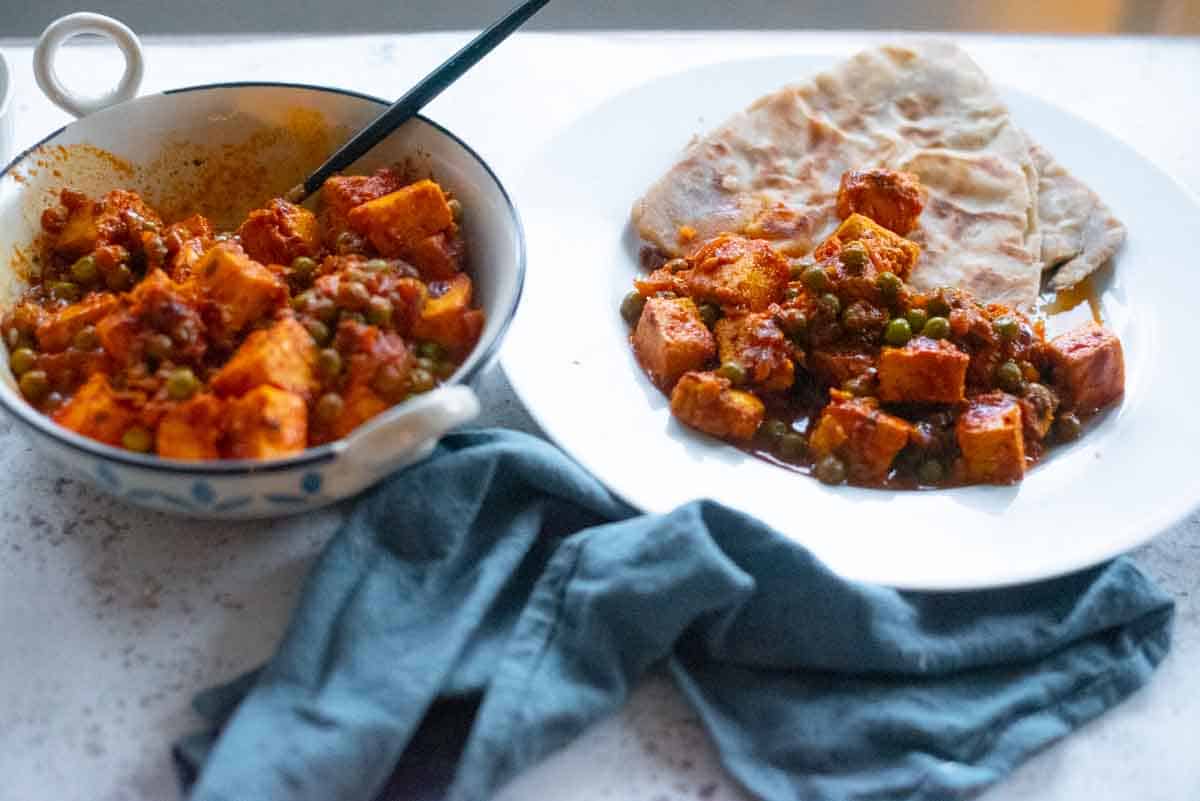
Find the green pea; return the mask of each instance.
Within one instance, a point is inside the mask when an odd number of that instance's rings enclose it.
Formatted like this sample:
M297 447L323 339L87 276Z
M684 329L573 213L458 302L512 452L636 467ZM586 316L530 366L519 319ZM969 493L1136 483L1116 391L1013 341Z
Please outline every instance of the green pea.
M784 421L777 419L768 419L759 427L759 434L770 443L773 444L790 431L790 427Z
M865 304L861 302L855 302L846 308L841 315L842 323L846 329L852 332L859 332L869 327L872 323L872 319L871 314Z
M625 296L620 306L620 311L621 315L628 325L635 325L639 320L647 300L638 291L633 291Z
M796 259L789 262L789 279L795 281L801 280L806 269L811 266L811 262L805 259Z
M905 314L905 318L909 325L912 335L917 335L921 334L928 319L928 315L925 310L918 308L912 308Z
M814 466L814 474L821 482L831 485L837 485L843 483L846 478L846 467L842 460L831 454L819 460Z
M807 443L805 438L802 434L790 430L779 438L777 445L777 453L783 458L789 460L795 460L803 456L807 450Z
M344 309L355 311L365 308L369 303L371 296L368 290L362 283L345 280L339 283L337 295L338 305Z
M831 293L826 293L820 297L819 302L822 308L830 315L835 317L838 316L841 310L841 303L837 296Z
M389 262L383 259L370 259L362 265L364 269L370 272L379 272L387 270L390 267Z
M329 343L332 338L331 328L319 320L311 318L305 318L302 322L303 326L310 335L316 344L323 346Z
M307 302L306 309L307 313L324 323L330 325L336 321L338 314L338 309L336 304L332 299L322 295L317 295Z
M169 358L174 348L174 344L172 340L168 335L156 332L146 337L144 348L146 355L161 360Z
M943 339L949 336L950 332L950 326L949 321L944 317L936 316L930 318L925 324L922 329L922 335L934 339Z
M87 325L80 329L72 338L72 345L77 349L83 351L91 351L96 349L100 344L95 327L91 325Z
M50 391L50 386L48 376L44 370L34 369L26 372L20 378L19 385L21 392L29 402L36 404L43 400Z
M37 361L37 357L35 352L28 348L19 348L10 355L9 361L9 365L14 375L21 376L34 368Z
M361 324L365 324L365 317L362 313L356 312L342 311L339 315L339 322L344 322L346 321Z
M1069 442L1077 439L1082 433L1082 423L1077 415L1071 412L1065 412L1057 417L1054 423L1054 432L1056 440L1060 442Z
M292 261L291 268L293 273L298 277L304 279L311 278L315 273L318 266L317 262L313 258L306 256L298 256Z
M326 383L332 383L340 374L343 367L343 361L341 355L336 349L330 348L325 348L320 351L318 355L317 364L318 371L323 379Z
M783 309L777 316L777 321L784 333L795 342L801 341L807 336L808 321L806 315L798 309Z
M722 311L719 305L706 302L699 304L699 311L701 319L707 327L712 328L722 315Z
M319 423L325 426L329 426L341 415L344 408L344 401L337 393L326 393L319 398L315 407L314 413Z
M433 371L436 376L443 379L449 378L457 370L458 366L454 361L448 359L437 362Z
M800 295L800 290L796 287L789 286L784 289L784 297L785 301L792 301L797 299Z
M895 318L890 320L885 329L884 338L886 343L894 347L903 347L911 338L913 333L909 322L904 318Z
M946 290L939 289L936 295L927 302L925 308L930 315L936 317L944 317L949 315L951 308L944 296Z
M944 479L945 471L942 463L936 460L927 460L918 467L917 473L917 477L920 483L924 485L936 485L941 484Z
M885 300L892 301L899 297L903 286L902 280L892 272L886 271L877 275L875 283L877 288Z
M427 371L422 369L415 369L410 372L409 377L410 388L413 393L422 393L431 390L435 385L435 379L433 375Z
M78 284L67 281L53 281L49 283L50 292L56 298L66 300L70 302L77 301L81 295L81 290Z
M744 383L748 377L745 368L739 363L735 361L726 361L715 371L716 375L720 376L729 380L734 386L738 386Z
M802 275L802 281L807 288L814 292L824 292L830 288L831 282L828 275L824 269L819 265L814 264L806 268Z
M133 426L125 431L122 436L121 442L124 447L129 450L141 453L149 452L153 446L153 435L149 430L141 426Z
M1008 316L1003 316L997 319L992 323L997 334L1001 339L1010 341L1016 339L1020 333L1020 326L1017 320Z
M173 370L168 374L166 382L166 390L169 398L178 401L186 400L192 397L199 388L200 383L190 368L182 367Z
M368 322L375 326L386 327L391 325L393 314L393 304L385 298L376 296L371 298L368 305L367 318Z
M289 300L289 304L294 311L301 312L305 311L309 300L314 296L309 292L303 292L293 296Z
M1015 361L1010 360L1003 363L996 369L995 379L998 385L1004 390L1015 394L1019 393L1022 388L1024 381L1024 377L1020 367Z
M124 264L119 264L105 275L105 283L108 289L115 291L124 291L130 288L133 284L134 279L133 274L129 267Z
M99 274L95 258L91 255L87 255L74 262L71 267L71 274L73 279L78 283L87 285L94 283Z
M425 358L434 361L440 360L446 358L446 350L440 343L432 341L423 341L417 345L416 351L419 357Z
M856 241L848 244L841 250L839 257L842 263L850 273L859 273L868 265L870 261L868 253L862 243Z

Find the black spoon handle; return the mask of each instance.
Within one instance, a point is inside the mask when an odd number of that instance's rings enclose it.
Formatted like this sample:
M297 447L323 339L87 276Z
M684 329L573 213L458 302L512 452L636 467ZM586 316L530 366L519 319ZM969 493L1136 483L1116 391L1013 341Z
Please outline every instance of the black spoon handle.
M303 184L288 192L289 199L297 203L320 188L329 176L346 168L421 109L549 2L549 0L529 0L519 5L476 37L429 74L373 121L344 144L306 179Z

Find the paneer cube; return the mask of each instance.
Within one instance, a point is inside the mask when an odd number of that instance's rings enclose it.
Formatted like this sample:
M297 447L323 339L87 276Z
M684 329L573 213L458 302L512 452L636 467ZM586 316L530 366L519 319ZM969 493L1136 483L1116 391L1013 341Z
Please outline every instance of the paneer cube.
M423 239L448 228L453 222L452 213L441 187L433 181L426 178L382 197L364 203L350 210L348 217L349 224L357 232L368 237L380 254L386 257L402 257L405 251Z
M218 320L218 327L224 334L233 334L240 331L249 323L286 304L288 296L287 286L282 280L261 264L253 260L236 244L225 242L213 246L195 266L192 282L202 295L213 304Z
M664 298L654 297L647 300L632 338L633 348L640 363L654 383L664 390L669 390L683 374L689 371L702 369L706 363L715 358L717 350L713 334L703 323L696 305L690 298Z
M117 309L96 323L96 333L103 349L116 364L122 366L129 364L133 357L134 345L140 330L137 320L127 309Z
M882 347L878 366L879 398L885 402L930 403L957 403L964 399L966 371L970 360L969 356L945 340L936 340L925 337L916 337L900 348Z
M1025 469L1025 456L1022 413L1017 398L1002 392L993 392L973 398L968 408L960 417L956 426L956 436L962 455L966 482L973 483L1010 484L1022 479Z
M810 452L818 459L833 454L844 460L850 479L863 482L877 482L886 478L896 456L908 442L913 429L908 422L879 410L876 399L855 397L839 390L831 390L831 403L826 406L809 438Z
M252 332L228 361L212 379L211 385L215 391L223 395L241 395L261 385L268 385L291 392L307 399L318 389L315 368L317 357L317 347L311 336L299 322L289 317L278 321L270 327Z
M765 407L759 399L750 393L734 389L728 379L706 372L687 372L676 382L670 398L671 412L683 423L717 437L738 441L746 441L752 438L763 421Z
M53 418L57 423L81 435L112 445L119 445L125 431L138 422L138 410L146 400L138 393L118 393L112 388L106 375L94 372L67 402L54 413Z
M35 330L40 350L51 352L63 350L70 344L73 337L84 327L95 324L115 310L120 304L119 298L111 293L93 293L79 302L65 307L42 320Z
M416 242L404 252L403 258L417 268L423 278L428 281L448 280L461 271L464 248L463 242L457 231L456 226L445 231L437 233Z
M790 342L776 324L772 315L765 313L751 313L722 318L716 322L715 332L720 362L737 362L745 369L748 381L767 391L782 391L791 387L795 378Z
M474 345L482 332L484 316L482 311L471 308L473 289L471 279L466 274L460 273L440 287L437 283L429 285L429 293L412 325L412 337L438 342L457 358L465 355Z
M156 451L160 457L189 460L219 459L219 443L223 430L225 402L211 393L202 393L170 409L160 421L156 434Z
M1100 325L1094 323L1057 336L1049 344L1052 363L1054 367L1054 385L1064 395L1067 407L1080 414L1090 414L1117 400L1123 395L1125 378L1123 351L1120 341L1112 332Z
M397 171L390 168L383 168L370 175L334 176L326 180L321 191L322 212L329 236L328 245L332 246L337 235L349 229L348 215L353 208L401 189L406 183L405 177Z
M162 237L167 249L168 256L166 262L160 266L167 271L172 279L178 282L184 282L192 275L194 268L213 243L213 232L210 222L203 216L196 214L167 227Z
M321 232L315 215L307 209L276 197L265 208L252 210L237 232L244 249L251 258L265 265L271 264L288 265L299 256L313 257L319 252L321 244Z
M789 275L789 264L786 258L773 249L768 242L731 235L722 235L706 243L692 258L693 267L687 275L689 294L697 300L714 302L728 309L741 309L749 311L763 311L772 303L780 301L787 286Z
M80 193L65 189L60 198L70 214L53 241L53 250L69 258L77 258L103 246L118 244L128 247L139 240L144 226L161 226L162 221L154 210L148 207L136 193L124 190L112 190L95 202Z
M305 450L307 437L307 406L302 396L268 385L262 385L227 404L227 423L229 455L233 458L266 459L284 457Z
M332 425L329 439L343 438L360 425L389 408L389 403L382 398L366 384L358 384L348 389L344 394L342 410Z
M838 254L843 246L854 241L861 242L868 253L875 268L880 272L888 271L905 280L919 259L920 248L917 244L876 223L862 214L855 213L847 217L833 234L814 251L813 256L818 261Z
M924 204L923 191L919 177L912 173L879 168L849 171L842 175L837 198L837 212L839 217L844 219L856 213L862 214L892 232L904 236L914 229Z

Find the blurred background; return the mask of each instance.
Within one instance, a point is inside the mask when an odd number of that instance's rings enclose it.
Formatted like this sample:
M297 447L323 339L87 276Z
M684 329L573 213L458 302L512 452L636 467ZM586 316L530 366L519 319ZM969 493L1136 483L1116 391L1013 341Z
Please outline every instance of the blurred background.
M1200 34L1200 0L838 0L831 2L784 0L625 0L615 1L555 0L527 26L532 29L594 29L617 28L668 29L835 29L940 30L1071 34ZM77 0L0 0L0 37L35 36L53 19L68 12L88 10L115 16L143 34L218 33L302 33L477 29L506 10L515 0L270 0L99 0L89 3Z

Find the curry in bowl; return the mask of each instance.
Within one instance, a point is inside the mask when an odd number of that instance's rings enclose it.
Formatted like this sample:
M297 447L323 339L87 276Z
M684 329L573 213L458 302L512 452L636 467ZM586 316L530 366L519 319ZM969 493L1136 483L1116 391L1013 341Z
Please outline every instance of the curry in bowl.
M71 190L62 191L59 204L43 211L34 274L26 291L0 322L10 366L25 400L64 427L107 444L178 460L275 459L342 437L381 412L448 379L469 355L483 330L484 313L473 304L472 280L463 270L467 245L457 224L465 210L432 179L414 180L399 166L368 175L329 178L321 191L319 214L277 198L250 213L234 231L218 231L200 214L167 222L135 193L117 189L95 199Z

